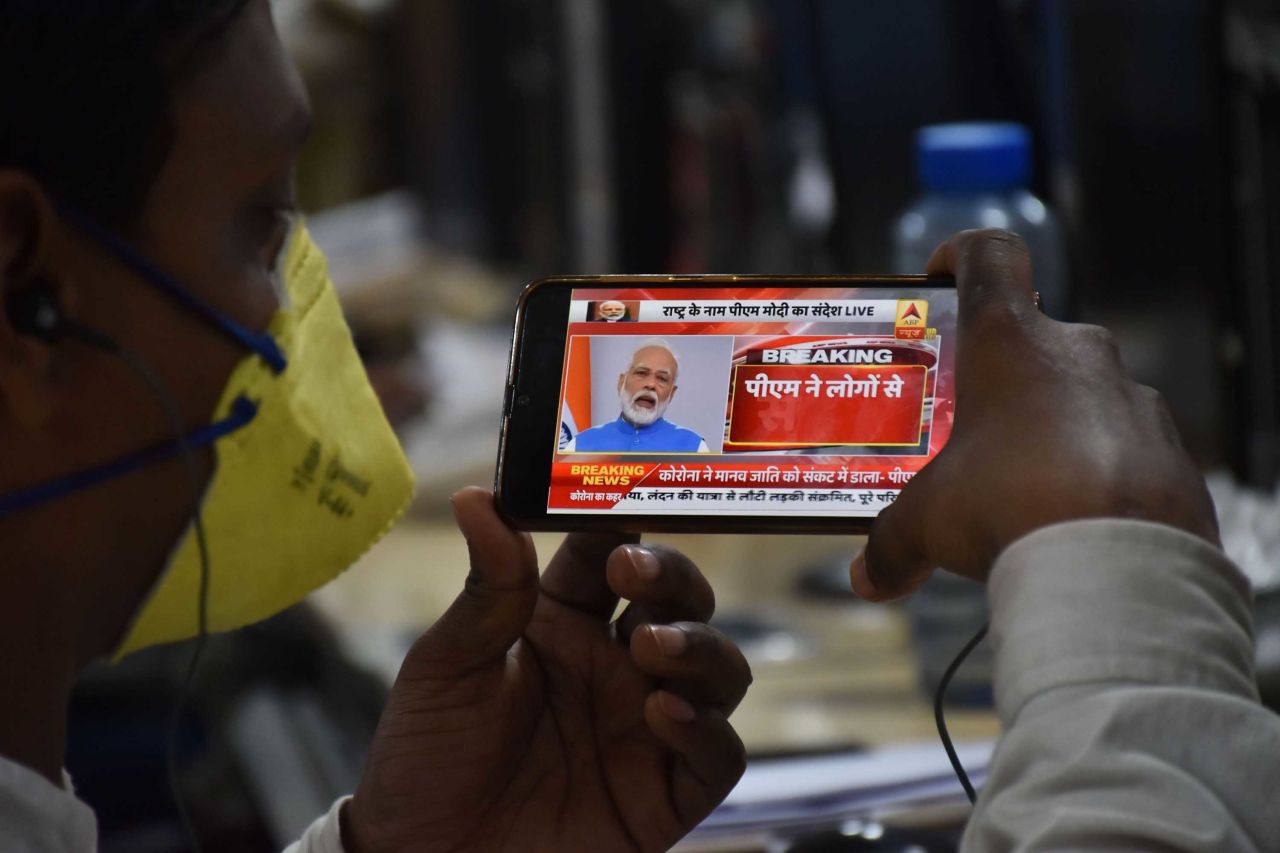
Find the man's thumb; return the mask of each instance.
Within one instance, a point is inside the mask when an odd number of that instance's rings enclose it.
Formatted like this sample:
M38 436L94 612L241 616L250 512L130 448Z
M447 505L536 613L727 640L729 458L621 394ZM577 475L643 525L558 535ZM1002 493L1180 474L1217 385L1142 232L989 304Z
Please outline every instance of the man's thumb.
M538 594L538 560L530 536L510 528L495 512L492 493L472 486L453 495L452 503L456 521L468 545L470 568L464 587L443 616L416 642L406 661L418 675L434 678L454 678L503 656L524 630L533 614Z

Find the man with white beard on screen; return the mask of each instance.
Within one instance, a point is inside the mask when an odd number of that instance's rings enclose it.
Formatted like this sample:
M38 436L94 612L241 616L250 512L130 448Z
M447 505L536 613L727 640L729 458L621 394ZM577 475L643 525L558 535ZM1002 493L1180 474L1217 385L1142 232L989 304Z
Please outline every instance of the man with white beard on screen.
M665 419L664 415L677 390L678 360L670 345L664 339L648 339L634 351L627 369L618 377L619 416L613 421L590 428L580 433L563 448L564 452L644 453L649 452L710 452L706 442L694 431L677 425Z
M633 318L629 316L627 306L622 302L615 300L611 300L600 303L597 309L597 319L606 322L627 322L632 320Z

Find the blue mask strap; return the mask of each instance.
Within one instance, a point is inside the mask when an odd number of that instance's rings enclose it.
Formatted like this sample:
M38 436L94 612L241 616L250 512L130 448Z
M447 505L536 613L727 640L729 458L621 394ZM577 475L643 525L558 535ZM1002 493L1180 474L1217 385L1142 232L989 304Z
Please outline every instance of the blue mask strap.
M175 441L153 447L96 468L67 476L24 491L0 496L0 517L40 504L127 474L152 464L172 458L196 448L207 446L247 425L257 415L258 405L246 397L240 396L233 401L231 411L227 417Z
M58 211L94 239L126 266L188 310L217 328L240 345L260 356L275 374L280 374L286 369L287 361L275 340L268 334L251 331L222 314L194 296L174 279L156 268L141 256L126 242L71 206L59 204Z

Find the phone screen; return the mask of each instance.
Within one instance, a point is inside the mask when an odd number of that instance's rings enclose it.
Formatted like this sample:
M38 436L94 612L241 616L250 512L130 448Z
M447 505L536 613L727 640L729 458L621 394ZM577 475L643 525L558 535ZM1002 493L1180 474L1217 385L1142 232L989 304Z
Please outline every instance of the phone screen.
M954 288L913 285L899 288L846 286L673 288L574 288L570 298L547 502L547 514L603 514L661 516L872 517L894 500L904 484L944 446L952 427L957 300Z

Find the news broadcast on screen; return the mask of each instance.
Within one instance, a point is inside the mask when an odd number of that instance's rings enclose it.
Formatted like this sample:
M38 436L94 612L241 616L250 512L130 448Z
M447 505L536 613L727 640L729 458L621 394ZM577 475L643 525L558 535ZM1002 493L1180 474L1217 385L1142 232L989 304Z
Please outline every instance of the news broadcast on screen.
M549 513L797 515L871 517L893 501L904 484L945 444L953 419L955 291L946 287L753 287L705 289L577 289L572 296L561 387L560 420L548 501Z

